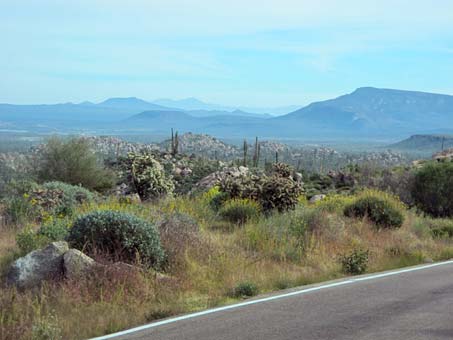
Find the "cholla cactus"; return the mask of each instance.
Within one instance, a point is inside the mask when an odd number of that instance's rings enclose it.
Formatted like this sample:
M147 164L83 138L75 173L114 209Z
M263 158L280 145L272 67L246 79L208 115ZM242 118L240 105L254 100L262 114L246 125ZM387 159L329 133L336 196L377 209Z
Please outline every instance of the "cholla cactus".
M280 162L273 164L272 169L272 174L274 174L280 177L283 177L288 178L292 176L293 172L294 172L292 167L290 165Z
M127 165L128 179L131 183L142 200L156 199L169 194L172 194L174 189L174 184L171 178L166 176L162 165L158 161L154 159L152 155L147 153L129 153L127 160Z

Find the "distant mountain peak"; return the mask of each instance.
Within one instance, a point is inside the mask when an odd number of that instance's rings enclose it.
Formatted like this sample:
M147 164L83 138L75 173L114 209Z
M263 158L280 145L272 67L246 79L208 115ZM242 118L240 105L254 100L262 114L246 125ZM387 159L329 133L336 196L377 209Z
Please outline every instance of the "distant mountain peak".
M363 93L376 92L380 90L382 90L381 89L374 87L368 86L364 86L366 87L360 87L356 89L353 93Z
M157 104L148 102L142 99L135 97L113 97L106 100L96 105L103 107L115 108L125 110L143 111L150 110L173 110L172 108Z
M119 103L149 103L145 101L136 97L111 97L113 98L109 98L99 104Z

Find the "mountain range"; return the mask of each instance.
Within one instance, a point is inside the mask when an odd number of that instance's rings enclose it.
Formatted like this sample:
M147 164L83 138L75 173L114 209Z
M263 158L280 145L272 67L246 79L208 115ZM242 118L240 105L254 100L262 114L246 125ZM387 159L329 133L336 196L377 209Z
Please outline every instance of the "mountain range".
M276 116L271 112L266 115L218 105L205 103L193 98L178 100L161 99L151 102L132 97L128 98L111 98L98 104L85 102L79 104L29 105L0 104L0 127L35 129L79 129L105 133L109 131L122 131L130 133L147 133L166 132L171 128L184 132L207 133L222 137L248 137L257 135L262 137L312 139L391 139L402 138L415 134L447 134L453 132L453 96L439 94L367 87L362 87L348 94L332 99L313 103L284 115Z

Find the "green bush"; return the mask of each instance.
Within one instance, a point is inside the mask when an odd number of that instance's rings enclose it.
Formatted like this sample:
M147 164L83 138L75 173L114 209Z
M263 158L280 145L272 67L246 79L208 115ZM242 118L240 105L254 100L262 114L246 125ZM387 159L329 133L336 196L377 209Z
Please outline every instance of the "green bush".
M349 217L359 217L361 218L366 217L375 224L377 228L400 228L404 221L404 216L402 212L403 207L402 203L392 196L388 194L376 191L365 191L352 203L348 205L344 208L344 214Z
M219 215L224 219L230 222L238 224L243 224L252 219L259 217L260 213L260 207L258 203L252 200L246 199L234 199L224 203L222 207L219 211Z
M37 176L40 182L59 181L75 185L81 185L89 189L100 191L104 191L110 189L115 183L115 178L113 172L108 170L104 167L91 148L88 140L83 138L74 138L65 140L55 137L50 139L38 153Z
M368 265L369 255L369 251L356 248L350 253L341 257L341 261L342 267L343 272L347 274L357 275L362 274L366 271Z
M258 288L254 283L250 282L243 282L241 283L240 283L234 288L232 292L232 296L238 298L251 297L256 295L260 292Z
M154 159L152 155L147 153L130 153L124 163L127 177L126 179L136 191L143 201L157 199L172 194L175 188L174 184L170 178L165 173L163 166L158 161Z
M68 240L75 248L82 250L90 254L94 254L98 251L129 263L134 262L138 259L147 265L157 268L159 267L164 258L164 253L161 247L159 234L154 225L140 218L126 213L115 211L106 210L104 211L94 211L78 218L74 223L69 233Z
M44 224L38 230L37 234L47 238L48 240L53 241L57 241L64 240L68 236L69 232L70 224L67 220L61 219L52 219L51 221Z
M230 199L230 195L228 193L224 192L219 192L212 196L212 197L209 202L209 206L215 211L219 211L224 203Z
M423 211L435 217L453 217L453 162L442 162L436 163L432 162L425 165L416 172L413 186L412 193L416 206Z
M16 243L19 249L20 255L25 255L34 250L42 248L51 242L45 236L39 235L31 228L26 228L19 232L16 236Z
M55 182L48 182L43 184L42 187L45 191L52 192L60 192L61 194L60 199L57 203L54 209L53 213L56 215L71 216L74 212L75 207L80 204L93 202L95 198L94 194L88 190L82 187L54 181Z

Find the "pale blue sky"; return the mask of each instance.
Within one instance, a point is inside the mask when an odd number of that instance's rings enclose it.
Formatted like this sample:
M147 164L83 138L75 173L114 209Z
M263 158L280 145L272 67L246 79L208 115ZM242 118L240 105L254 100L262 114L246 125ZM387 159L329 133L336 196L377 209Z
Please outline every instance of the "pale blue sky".
M22 0L0 0L0 102L23 103L48 103L89 100L97 102L113 96L134 96L149 100L161 97L180 98L193 96L209 102L232 105L271 106L303 104L344 94L362 86L371 86L436 92L453 94L453 0L412 1L400 0L324 0L230 0L226 1L204 0L82 0L78 1Z

